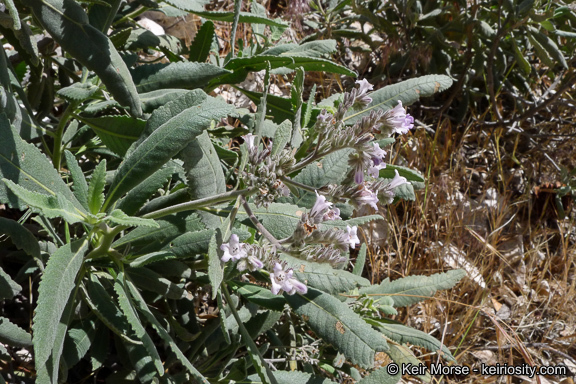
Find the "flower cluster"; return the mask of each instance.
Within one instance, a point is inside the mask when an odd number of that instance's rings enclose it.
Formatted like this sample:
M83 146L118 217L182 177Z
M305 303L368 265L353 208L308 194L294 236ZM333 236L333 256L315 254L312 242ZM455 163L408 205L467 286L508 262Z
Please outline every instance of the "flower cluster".
M222 244L220 248L224 254L221 259L223 262L238 261L236 267L238 271L243 272L247 270L254 271L263 269L265 265L264 261L273 257L274 251L263 247L244 243L240 243L239 238L236 234L232 234L228 243ZM298 292L302 294L307 293L307 286L294 278L292 269L285 269L280 262L275 261L273 271L270 275L272 286L271 293L278 294L283 291L290 295ZM269 259L267 264L271 264Z
M258 136L251 134L243 136L247 147L249 164L248 165L248 171L244 171L243 177L248 187L257 187L259 192L255 197L255 203L257 207L262 206L266 207L277 198L281 196L289 196L289 190L279 177L283 175L283 167L279 166L278 162L270 156L272 145L271 140L268 146L261 150L255 140Z

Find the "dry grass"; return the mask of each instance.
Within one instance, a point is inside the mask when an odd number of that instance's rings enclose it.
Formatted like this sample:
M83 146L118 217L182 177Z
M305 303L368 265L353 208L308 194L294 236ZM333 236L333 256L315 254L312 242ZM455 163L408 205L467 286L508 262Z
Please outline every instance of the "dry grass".
M510 141L523 139L504 135L503 129L492 132L475 124L464 127L452 127L447 119L439 123L433 135L423 129L418 129L395 146L395 163L418 169L427 176L426 189L419 192L415 202L401 202L384 213L389 222L387 242L372 252L369 274L374 282L417 274L428 275L456 267L466 268L469 276L452 290L404 311L395 319L435 336L451 349L459 363L476 367L481 363L490 364L568 365L576 372L576 222L572 213L571 219L558 220L550 201L543 202L535 198L532 188L544 181L553 182L558 173L543 156L547 152L556 163L574 167L574 153L569 140L543 141L539 147L520 152L516 145L515 162L511 161ZM495 377L474 375L467 377L444 377L432 379L436 383L531 382L527 378L511 376ZM570 378L539 376L540 382L571 383ZM422 357L427 363L436 362L438 356L429 354ZM562 127L562 133L574 135L574 126Z

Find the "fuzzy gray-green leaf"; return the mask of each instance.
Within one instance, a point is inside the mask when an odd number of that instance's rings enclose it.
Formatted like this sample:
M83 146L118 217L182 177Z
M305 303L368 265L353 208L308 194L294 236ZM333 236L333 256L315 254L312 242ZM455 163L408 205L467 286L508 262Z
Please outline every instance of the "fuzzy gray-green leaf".
M142 289L157 293L170 299L181 299L184 294L183 288L174 283L148 268L144 267L142 268L131 268L126 270L126 272L135 285Z
M444 273L440 273L429 276L420 276L414 275L401 278L391 282L389 279L385 279L380 285L375 285L361 289L360 294L391 296L394 301L394 307L405 307L425 300L433 296L437 290L441 290L450 289L462 279L467 273L463 270L451 270Z
M367 376L366 376L361 380L356 383L359 384L395 384L399 382L401 378L401 372L393 376L389 374L386 367L382 367L372 372Z
M163 63L142 65L136 68L132 71L135 83L139 92L148 92L160 89L169 88L178 88L189 89L200 88L206 85L212 79L231 73L227 70L207 63L183 62L178 63L162 64Z
M84 256L88 248L88 239L82 239L65 245L57 250L49 259L38 289L38 304L36 308L33 325L35 360L36 368L44 367L49 358L52 357L53 362L57 367L60 356L51 356L58 330L58 326L72 292L76 284L76 277L82 265Z
M27 332L21 328L17 325L12 323L9 319L0 316L0 342L6 344L10 346L24 348L32 346L32 336Z
M274 375L278 383L279 384L294 384L298 383L307 384L333 384L334 382L326 378L319 376L315 376L309 373L301 371L274 371ZM245 379L235 382L241 384L260 384L263 382L257 374L254 374L249 376Z
M220 161L213 144L206 130L201 135L197 136L195 140L191 141L182 151L180 155L184 162L184 168L186 171L187 182L191 199L198 199L226 192L226 186L224 174Z
M70 172L73 182L72 188L75 196L85 209L89 209L88 200L88 185L85 177L82 170L79 165L74 155L67 150L64 152L68 168Z
M11 129L10 124L5 115L0 113L0 156L0 178L8 179L28 190L51 196L59 195L70 201L78 210L83 211L83 206L76 198L47 158L37 147L22 140L15 131ZM26 204L18 199L7 187L4 183L0 182L0 202L7 204L11 207L22 210L26 209Z
M132 114L138 116L142 114L139 98L131 76L126 65L110 40L101 32L89 24L88 18L80 4L72 0L23 0L22 3L31 8L35 16L60 46L89 69L93 70L100 78L110 92L119 103L129 107Z
M163 187L175 171L170 165L157 171L140 184L133 189L122 199L118 202L117 207L127 214L132 215L136 214L139 210L153 194L157 193L159 189Z
M127 192L139 184L145 179L159 169L190 142L210 126L212 120L227 116L234 108L221 100L209 97L199 105L191 107L174 116L155 130L128 155L118 169L112 182L104 208L106 208Z
M17 283L0 267L0 300L6 299L10 300L22 290L22 287Z
M104 116L102 117L90 118L82 117L81 121L89 126L100 138L107 148L120 156L124 156L132 143L136 141L144 130L146 122L143 120L127 116Z
M71 202L61 195L53 196L30 191L6 179L2 179L2 182L17 196L19 200L31 207L34 211L39 212L46 217L51 218L61 217L69 223L72 224L83 221L87 214L83 211L76 209Z
M347 357L353 363L365 368L373 367L374 363L375 353L381 351L387 351L389 347L384 337L369 325L346 304L327 293L308 287L308 293L304 295L285 295L288 302L298 315L302 316L315 332Z
M216 298L216 295L219 289L224 277L224 272L220 261L221 257L221 251L219 246L223 243L222 234L220 229L216 229L210 240L208 251L208 274L212 288L212 299Z
M201 28L199 30L195 37L193 42L190 47L190 51L189 60L193 62L205 62L208 57L213 41L216 39L214 23L210 21L205 21Z
M132 226L136 227L141 226L154 228L158 228L160 227L158 223L151 219L146 219L138 217L129 216L123 212L119 209L114 209L111 213L107 218L110 221L116 224L126 226Z
M96 214L99 212L102 205L104 201L104 190L106 183L106 161L104 158L95 168L92 175L88 188L88 203L89 209L92 214Z
M70 101L83 101L88 99L97 92L100 91L98 87L90 83L75 83L67 87L58 90L57 94L66 99Z
M396 84L387 86L369 94L373 101L365 108L360 111L355 111L348 114L344 120L347 124L353 124L369 114L373 110L386 110L391 109L396 106L400 99L405 107L417 101L422 97L432 96L434 93L443 91L449 88L453 82L450 77L443 75L428 75L407 80Z
M40 249L38 241L30 231L21 224L13 220L2 217L0 217L0 233L9 236L12 242L16 247L25 251L29 255L40 261Z

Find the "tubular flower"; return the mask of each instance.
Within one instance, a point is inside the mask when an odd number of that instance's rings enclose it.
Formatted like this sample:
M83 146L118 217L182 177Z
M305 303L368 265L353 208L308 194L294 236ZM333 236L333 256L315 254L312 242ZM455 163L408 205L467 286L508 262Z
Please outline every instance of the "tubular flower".
M372 97L371 99L367 94L367 92L372 90L373 89L373 85L369 83L366 79L362 79L355 82L360 86L357 90L357 92L355 100L355 104L357 104L361 106L365 106L369 105L372 101Z
M364 205L368 205L378 211L378 207L377 204L379 201L376 193L367 188L366 185L362 185L362 187L359 192L354 195L354 202L360 207Z
M319 194L316 190L316 201L309 214L309 216L313 223L320 223L323 221L340 219L339 213L341 211L337 208L332 209L332 203L326 201L326 197Z
M352 226L354 227L347 226L347 228L348 242L351 248L355 248L356 245L361 243L357 235L357 226Z
M395 170L395 176L390 183L384 186L379 190L379 194L384 196L383 197L387 200L387 204L391 204L394 199L395 195L395 189L400 186L409 183L405 177L400 176L397 170Z
M227 262L230 260L236 261L241 259L247 257L247 253L245 249L245 244L239 242L239 238L236 234L232 234L230 238L228 243L225 243L220 246L220 249L225 252L221 259L223 262Z
M397 106L392 109L385 112L382 118L383 124L383 128L387 128L390 134L395 133L404 134L414 127L414 119L411 115L407 114L406 109L402 106L402 102L399 100Z
M307 293L307 286L299 281L293 277L293 269L289 269L284 272L283 266L277 262L274 267L274 272L270 274L272 286L271 292L274 294L279 294L281 290L287 293L287 294L292 295L297 292L303 294Z

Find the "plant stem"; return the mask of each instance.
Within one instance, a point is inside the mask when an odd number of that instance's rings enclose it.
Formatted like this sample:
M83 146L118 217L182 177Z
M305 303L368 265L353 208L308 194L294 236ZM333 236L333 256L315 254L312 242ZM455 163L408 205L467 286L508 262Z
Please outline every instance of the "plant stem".
M239 18L241 10L242 0L235 0L234 14L234 18L231 33L230 41L232 58L236 57L235 56L235 43L237 27L239 22Z
M143 218L154 219L180 212L202 208L206 206L211 205L231 200L239 196L248 196L256 192L256 188L252 189L247 189L232 191L213 196L208 197L184 203L179 204L166 208L151 212L142 216Z
M290 184L296 187L312 192L316 192L316 189L313 187L294 181L286 177L283 176L278 178L286 184Z
M119 21L114 22L113 25L116 26L132 19L147 11L150 8L143 6L141 6L131 13L126 15L118 20Z
M260 223L252 211L245 197L241 197L241 201L249 218L252 223L262 234L266 239L278 249L282 250L284 252L288 252L272 234Z

